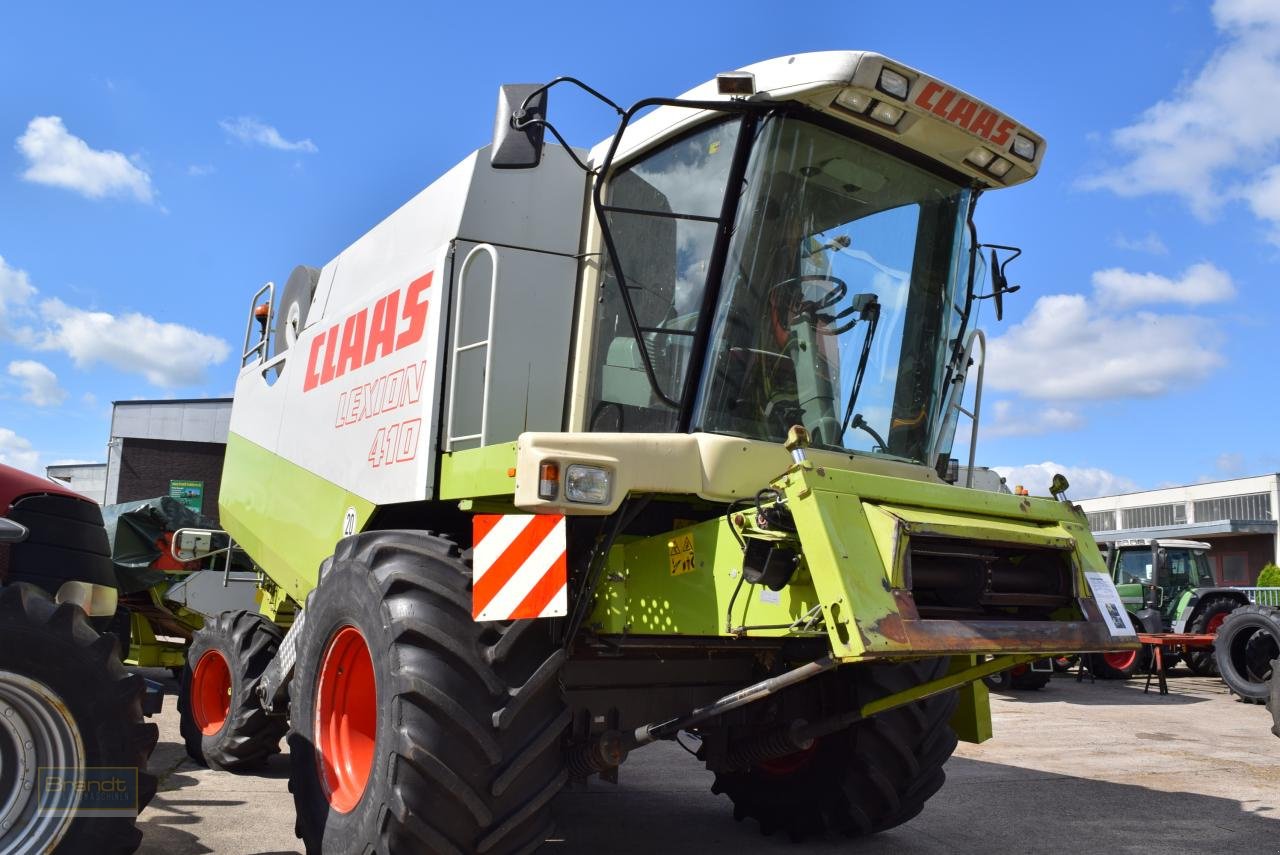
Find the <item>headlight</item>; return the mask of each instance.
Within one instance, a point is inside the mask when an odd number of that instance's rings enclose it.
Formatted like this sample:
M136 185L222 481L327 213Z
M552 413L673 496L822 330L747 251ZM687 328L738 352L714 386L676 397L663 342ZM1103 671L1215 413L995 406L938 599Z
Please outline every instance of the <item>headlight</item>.
M568 501L590 504L606 504L610 497L611 478L608 470L599 467L579 464L574 464L567 467L565 479L565 497Z
M905 100L908 94L909 84L906 76L885 67L881 72L878 83L878 89L901 100Z

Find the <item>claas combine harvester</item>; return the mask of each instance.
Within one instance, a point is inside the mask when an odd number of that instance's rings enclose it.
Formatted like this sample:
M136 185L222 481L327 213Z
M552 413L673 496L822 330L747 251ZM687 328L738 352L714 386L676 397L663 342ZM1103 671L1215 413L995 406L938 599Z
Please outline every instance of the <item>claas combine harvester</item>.
M192 752L213 765L243 769L276 750L287 725L298 832L311 852L519 852L545 839L556 792L593 774L611 779L628 753L683 733L739 816L794 835L875 832L908 821L939 788L957 737L978 742L991 734L983 676L1051 654L1137 648L1082 513L1067 502L964 490L946 478L966 381L979 355L973 317L980 301L1010 291L998 254L989 269L972 220L979 196L1035 176L1045 141L996 109L924 73L871 52L829 52L781 57L721 76L677 98L648 98L625 110L574 79L502 87L493 144L475 152L321 268L297 267L280 294L269 284L252 297L220 497L221 522L265 573L258 612L223 615L196 634L183 686L183 726ZM548 90L578 85L619 112L618 132L589 152L564 145L546 110Z

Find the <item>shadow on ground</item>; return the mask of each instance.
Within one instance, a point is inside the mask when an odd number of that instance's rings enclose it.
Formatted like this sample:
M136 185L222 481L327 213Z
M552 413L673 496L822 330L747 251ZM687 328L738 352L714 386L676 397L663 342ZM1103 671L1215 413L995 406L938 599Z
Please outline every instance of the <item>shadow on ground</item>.
M1179 680L1172 676L1168 677L1169 695L1159 695L1157 682L1153 678L1149 691L1144 692L1145 678L1134 678L1128 681L1099 679L1091 684L1087 676L1080 684L1076 684L1074 675L1055 675L1048 685L1038 690L1010 690L992 691L993 696L1032 704L1059 702L1075 705L1098 705L1167 706L1205 703L1212 699L1203 695L1205 679L1188 676L1188 682L1179 688ZM1069 695L1060 690L1069 682L1073 691ZM1219 683L1222 695L1226 693L1226 686Z
M856 852L860 855L930 853L990 853L1131 852L1135 841L1143 841L1142 852L1276 852L1280 835L1280 820L1254 812L1237 800L1093 780L956 757L947 764L948 781L919 817L893 830L858 840L828 837L808 840L797 847L785 833L763 838L753 820L734 823L729 800L689 786L699 781L709 786L711 777L691 762L689 775L627 781L627 768L623 767L623 781L615 790L602 786L562 794L556 802L557 832L539 852L567 855L607 852L619 855L721 851L760 853Z

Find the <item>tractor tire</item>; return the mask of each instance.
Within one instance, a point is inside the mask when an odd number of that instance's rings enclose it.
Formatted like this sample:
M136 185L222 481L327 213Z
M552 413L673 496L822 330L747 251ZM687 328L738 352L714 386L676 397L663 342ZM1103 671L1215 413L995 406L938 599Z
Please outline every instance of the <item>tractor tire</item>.
M1014 673L1015 669L1010 672L1011 680L1010 687L1015 690L1039 690L1050 683L1051 674L1047 672L1032 671L1028 666L1025 671Z
M1123 651L1089 654L1089 667L1092 674L1103 679L1127 680L1144 670L1146 666L1146 654L1144 649L1134 651Z
M1264 703L1268 697L1272 662L1280 653L1280 610L1260 605L1239 606L1227 616L1218 632L1214 652L1215 660L1223 682L1243 701L1250 703Z
M543 621L477 622L471 617L471 567L452 542L420 531L377 531L341 540L330 566L306 601L291 693L292 716L290 788L296 805L296 832L311 854L359 852L502 853L527 852L541 844L551 830L550 802L569 780L562 740L572 719L557 680L565 655Z
M1271 664L1273 679L1268 681L1269 686L1266 706L1272 718L1272 723L1271 731L1276 737L1280 737L1280 679L1275 679L1274 675L1280 670L1280 660L1273 660Z
M958 700L954 690L876 715L821 739L809 750L756 764L747 769L716 773L712 792L729 796L734 805L734 819L754 818L765 836L784 829L795 840L829 831L852 837L879 832L900 825L915 817L946 779L943 767L958 742L949 722ZM929 659L897 664L880 663L839 668L830 678L840 684L837 693L855 704L892 694L943 676L948 668L946 659Z
M1051 674L1046 672L1031 671L1029 665L1023 664L984 678L983 682L990 690L1004 692L1012 690L1039 690L1049 683Z
M1012 687L1012 676L1009 670L1005 670L982 678L983 682L989 690L993 691L1004 692L1009 691Z
M9 713L0 718L0 852L131 853L139 847L143 835L136 825L136 815L98 816L73 808L64 814L39 810L38 789L30 786L40 767L75 768L106 767L136 781L136 803L125 806L140 811L156 793L157 779L147 771L148 760L158 738L158 726L143 721L144 678L126 672L120 664L115 636L97 633L82 610L71 604L56 605L46 592L33 585L18 583L0 589L0 705Z
M197 763L225 771L240 772L261 766L270 756L279 752L281 740L289 728L283 715L269 715L260 705L257 689L261 676L279 648L284 632L261 614L246 611L224 612L208 620L194 633L180 681L178 700L181 733L188 756Z
M1214 596L1201 603L1195 616L1189 626L1189 632L1196 634L1216 634L1227 616L1241 605L1240 601L1232 597L1224 596ZM1219 676L1213 649L1193 649L1187 651L1185 655L1186 664L1195 675L1208 677Z

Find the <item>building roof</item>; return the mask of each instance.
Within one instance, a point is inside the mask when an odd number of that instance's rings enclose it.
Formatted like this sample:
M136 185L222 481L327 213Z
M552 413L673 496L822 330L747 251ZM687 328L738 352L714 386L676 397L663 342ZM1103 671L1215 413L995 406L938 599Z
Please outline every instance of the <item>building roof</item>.
M136 399L117 401L113 401L113 406L123 406L146 405L152 406L161 405L215 404L230 404L234 399L230 397L213 398L175 399Z
M1094 532L1094 539L1103 542L1111 542L1123 539L1156 538L1161 540L1174 538L1193 539L1203 536L1249 534L1276 534L1278 524L1273 520L1242 520L1228 519L1179 525L1103 531Z

